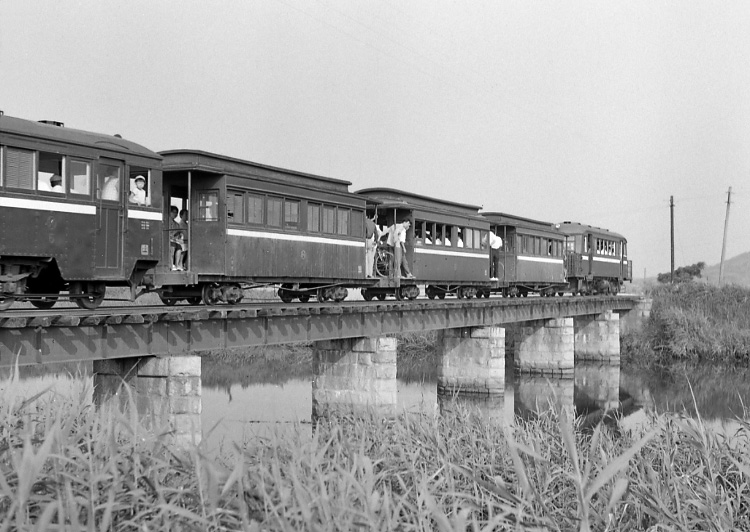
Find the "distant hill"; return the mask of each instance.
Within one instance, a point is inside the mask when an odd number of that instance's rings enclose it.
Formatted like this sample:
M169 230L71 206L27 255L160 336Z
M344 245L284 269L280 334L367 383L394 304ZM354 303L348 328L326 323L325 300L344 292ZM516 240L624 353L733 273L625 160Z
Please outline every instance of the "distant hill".
M747 287L750 287L750 252L746 252L737 256L725 260L722 278L722 284L735 284ZM709 284L718 284L720 265L717 264L706 267L703 271L702 276Z

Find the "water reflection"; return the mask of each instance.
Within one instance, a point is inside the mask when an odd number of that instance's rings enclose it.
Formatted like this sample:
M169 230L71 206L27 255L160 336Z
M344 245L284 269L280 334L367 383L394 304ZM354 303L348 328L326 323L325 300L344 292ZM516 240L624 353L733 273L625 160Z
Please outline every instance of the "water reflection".
M673 366L662 371L644 370L592 363L576 363L574 378L563 379L513 374L512 361L506 366L505 393L496 397L478 396L441 397L436 393L438 355L430 353L399 360L397 409L425 413L447 412L456 408L455 400L477 409L483 416L496 422L513 423L514 416L529 417L550 404L572 409L588 423L596 423L614 409L627 426L635 426L647 419L646 412L682 411L694 416L697 409L704 420L717 430L732 429L731 419L743 415L743 405L750 403L750 370L725 369L719 366ZM310 420L312 409L312 354L308 348L262 349L237 355L205 357L202 364L202 411L203 441L213 450L221 449L247 438L266 437L275 432L290 430L311 431ZM90 401L90 393L81 395L81 389L90 391L91 363L36 367L19 368L19 382L12 385L15 390L8 390L10 370L0 371L0 386L5 392L27 397L48 389L49 396L79 394L84 401Z

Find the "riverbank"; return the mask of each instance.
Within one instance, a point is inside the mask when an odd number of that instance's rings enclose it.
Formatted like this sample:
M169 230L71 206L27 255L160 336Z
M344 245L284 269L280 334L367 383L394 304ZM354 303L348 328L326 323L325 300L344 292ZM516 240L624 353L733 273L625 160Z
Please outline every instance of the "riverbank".
M238 444L231 456L210 459L200 447L184 450L171 447L168 435L148 433L133 416L90 406L90 392L82 382L80 395L68 398L47 394L23 399L7 393L12 382L0 385L0 528L49 530L54 523L65 522L72 529L87 528L120 530L241 530L420 529L463 530L475 523L478 529L519 529L584 530L583 523L600 530L645 530L656 524L684 530L706 529L747 530L750 522L749 457L750 424L746 415L731 442L705 428L701 420L678 416L652 417L653 431L646 435L608 428L592 432L574 430L573 421L552 411L510 426L495 423L460 405L443 415L405 414L394 420L342 418L318 426L311 439L308 427Z
M653 300L650 317L645 327L640 332L624 336L622 340L622 359L626 363L669 365L676 361L712 361L729 365L738 364L746 365L750 357L750 290L734 285L719 287L701 283L688 282L675 285L660 285L653 287L645 294Z

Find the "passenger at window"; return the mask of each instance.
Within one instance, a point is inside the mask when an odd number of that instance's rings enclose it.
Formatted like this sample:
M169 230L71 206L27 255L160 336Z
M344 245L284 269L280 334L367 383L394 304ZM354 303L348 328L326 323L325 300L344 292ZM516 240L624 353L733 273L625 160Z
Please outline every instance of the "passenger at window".
M50 178L50 191L58 193L63 193L64 191L62 184L62 177L57 174L53 174Z
M101 193L101 199L111 201L120 201L119 181L119 177L116 175L109 175L104 178L104 182Z
M490 280L494 281L498 281L498 268L501 256L500 252L502 245L502 240L500 237L496 236L494 232L490 231L482 238L481 247L485 250L489 244L490 250Z
M377 226L376 221L377 214L375 211L371 217L366 217L365 222L365 262L365 272L367 278L372 278L376 255L377 245L378 242L383 235L383 231Z
M171 269L174 271L182 271L182 255L184 242L180 224L178 221L178 208L175 206L170 206L170 212L169 231L170 239Z
M457 247L462 248L464 247L464 245L462 237L462 231L459 229L457 233Z
M129 202L139 205L146 205L146 196L145 185L146 181L144 176L138 175L134 180L135 189L131 189L129 197Z
M394 255L393 274L395 278L401 278L402 274L402 269L405 273L405 277L412 280L414 277L410 271L406 257L406 239L408 231L411 225L411 221L407 219L400 223L396 223L389 228L388 241L388 245L393 247Z

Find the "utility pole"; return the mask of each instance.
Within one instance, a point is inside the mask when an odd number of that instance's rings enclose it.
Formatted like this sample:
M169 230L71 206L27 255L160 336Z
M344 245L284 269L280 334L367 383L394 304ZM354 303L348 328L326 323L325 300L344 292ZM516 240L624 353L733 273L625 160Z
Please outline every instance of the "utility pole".
M670 280L670 284L673 284L674 280L674 203L673 196L670 196L670 225L671 261Z
M729 214L731 199L731 185L728 190L727 204L723 237L721 257L719 274L718 285L721 286L723 273L725 254L728 225Z

